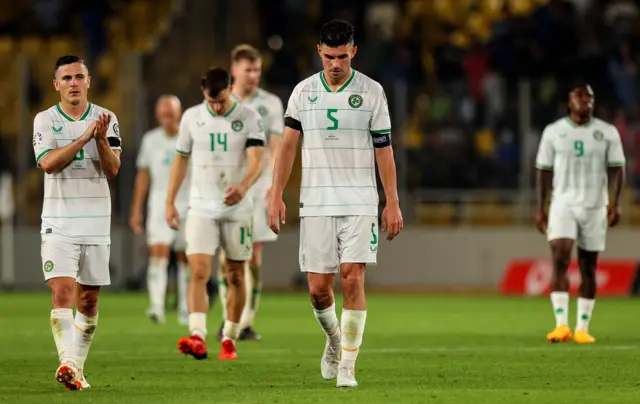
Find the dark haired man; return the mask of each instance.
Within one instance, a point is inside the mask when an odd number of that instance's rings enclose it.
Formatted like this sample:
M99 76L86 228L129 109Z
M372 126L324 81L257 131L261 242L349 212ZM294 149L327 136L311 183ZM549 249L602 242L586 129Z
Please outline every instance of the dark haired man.
M396 173L391 141L391 126L386 97L380 84L350 67L357 50L353 43L354 27L346 21L334 20L322 26L317 51L323 63L323 70L298 84L291 95L285 115L285 129L274 171L269 216L270 227L277 233L286 216L282 194L291 172L299 136L304 132L302 143L302 179L300 203L300 267L307 275L314 314L326 335L326 345L321 361L321 374L326 379L337 378L337 387L356 387L355 364L366 322L366 306L364 280L366 264L375 264L378 247L378 197L374 162L377 162L386 197L386 204L382 216L382 230L387 232L389 241L398 235L403 227L396 184ZM343 307L340 325L336 314L333 291L334 276L340 274L343 296Z
M53 85L60 94L60 103L36 115L34 122L33 144L37 165L45 172L41 252L44 276L52 292L51 326L59 357L60 364L56 372L56 380L70 390L79 390L90 387L84 376L84 366L98 321L98 298L101 286L110 285L109 263L110 249L111 201L108 181L117 175L120 165L121 141L117 119L111 111L87 101L91 81L87 67L79 56L63 56L56 61ZM75 319L73 312L74 304L76 308Z
M230 74L222 68L212 68L202 77L201 88L205 101L186 110L181 118L177 144L177 154L172 167L166 204L166 219L171 228L178 229L180 225L179 213L175 205L175 199L189 167L189 158L193 155L189 210L185 226L188 259L191 272L188 296L190 337L181 338L178 343L180 351L197 359L205 359L208 355L205 341L207 333L206 318L209 307L206 285L211 276L211 263L218 247L224 248L226 255L227 280L229 285L227 300L227 310L219 359L237 359L235 343L240 333L240 320L246 297L244 279L245 262L252 256L252 222L253 204L251 198L244 197L261 174L265 136L260 115L252 109L230 99Z

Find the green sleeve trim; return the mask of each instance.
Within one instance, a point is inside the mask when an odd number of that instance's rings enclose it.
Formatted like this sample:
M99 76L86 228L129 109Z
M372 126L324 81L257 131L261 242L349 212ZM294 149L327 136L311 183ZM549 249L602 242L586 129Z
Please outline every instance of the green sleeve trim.
M52 151L52 149L48 149L44 151L37 156L36 161L36 162L39 167L39 162L43 156L44 157L47 154Z
M391 132L391 130L389 127L388 129L372 130L369 131L373 134L387 134Z
M621 167L625 166L625 162L609 162L608 165L608 167Z
M182 155L187 155L187 156L191 154L190 152L183 151L179 149L176 149L176 152Z
M540 164L536 164L536 168L542 170L553 170L553 166Z

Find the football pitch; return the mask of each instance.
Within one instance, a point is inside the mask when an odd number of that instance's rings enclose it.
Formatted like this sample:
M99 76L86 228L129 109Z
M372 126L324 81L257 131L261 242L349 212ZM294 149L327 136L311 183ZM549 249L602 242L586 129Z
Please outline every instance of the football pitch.
M348 390L335 388L335 381L325 381L320 377L319 362L325 340L312 314L306 294L268 294L263 298L256 326L263 336L263 342L238 342L239 361L222 363L216 359L219 347L213 337L220 323L219 304L215 306L209 319L209 360L199 361L178 354L176 343L178 338L187 334L186 328L177 324L175 314L169 316L165 326L151 324L144 316L147 300L144 294L104 293L101 300L99 325L86 367L86 375L93 388L80 392L68 392L53 380L58 358L49 326L49 295L41 293L9 293L0 296L0 402L37 403L432 403L640 403L640 299L601 299L596 305L590 330L598 340L595 345L581 346L571 343L552 345L546 344L545 335L553 326L552 310L547 299L522 299L488 296L370 294L367 323L356 374L360 387ZM575 320L575 299L572 299L570 319Z

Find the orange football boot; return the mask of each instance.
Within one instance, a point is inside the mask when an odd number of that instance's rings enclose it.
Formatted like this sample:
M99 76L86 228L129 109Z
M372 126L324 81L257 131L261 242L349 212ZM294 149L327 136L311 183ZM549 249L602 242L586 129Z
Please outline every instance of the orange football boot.
M56 372L56 381L61 384L64 385L67 390L73 391L77 391L82 390L82 386L79 380L77 380L76 376L79 372L74 367L65 363L59 366Z
M560 325L547 335L547 341L551 343L566 342L570 340L572 335L571 330L568 326L564 325Z
M595 343L596 339L587 332L589 331L581 330L576 330L573 338L574 342L581 344L586 344Z
M235 345L233 341L228 339L221 342L221 352L218 358L221 360L234 360L238 358Z
M193 335L189 337L185 337L181 338L178 342L178 347L181 353L193 356L196 360L208 359L208 352L207 348L206 343L202 338L196 335Z

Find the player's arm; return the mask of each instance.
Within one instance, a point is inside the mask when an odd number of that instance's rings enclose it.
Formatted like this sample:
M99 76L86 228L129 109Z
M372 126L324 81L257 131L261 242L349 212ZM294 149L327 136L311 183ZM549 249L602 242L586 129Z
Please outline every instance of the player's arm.
M284 112L282 104L279 99L276 105L275 111L270 112L270 119L269 140L268 145L270 153L270 166L272 173L275 166L275 161L279 151L284 129ZM270 198L271 188L267 189L267 198Z
M99 157L100 165L107 178L112 180L118 174L121 163L120 159L121 147L121 139L119 133L119 125L115 115L104 113L97 119L95 138Z
M137 160L137 164L138 170L136 175L131 210L130 225L135 234L142 234L142 217L143 205L148 193L150 185L150 175L149 170L150 162L148 161L149 153L149 145L146 137L142 143Z
M547 223L547 216L545 208L548 197L552 187L554 158L555 154L551 137L552 135L549 129L545 129L542 134L536 159L536 226L541 233L546 233Z
M607 151L607 160L609 183L610 187L611 187L612 199L611 207L609 211L609 225L614 226L618 223L620 216L620 198L623 187L625 183L625 165L626 161L620 136L617 129L613 128L613 133L611 138L608 142Z
M62 169L68 165L89 141L93 138L96 125L95 122L90 124L86 130L82 135L66 146L58 148L55 137L43 116L39 114L34 120L34 136L33 143L37 166L48 174L52 174Z
M262 164L265 142L265 135L261 120L258 118L256 122L252 123L252 127L245 145L247 154L247 162L248 166L244 177L239 184L229 187L226 191L224 203L231 206L236 204L242 200L248 191L255 183L262 173L263 168Z
M380 85L372 90L378 93L374 103L370 128L379 173L385 194L386 203L382 216L382 230L387 232L387 239L391 240L399 234L403 226L403 221L399 204L399 198L397 190L397 183L396 168L392 146L391 137L391 125L388 105L384 91Z
M180 227L179 213L175 206L175 200L186 176L189 166L189 160L192 149L193 140L189 128L187 112L182 117L180 122L178 138L176 144L176 150L177 154L174 160L171 168L165 210L166 220L170 227L176 230Z

